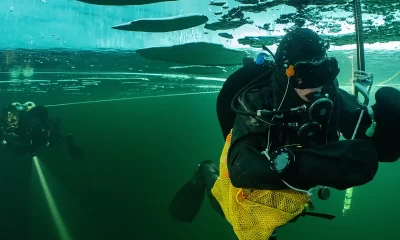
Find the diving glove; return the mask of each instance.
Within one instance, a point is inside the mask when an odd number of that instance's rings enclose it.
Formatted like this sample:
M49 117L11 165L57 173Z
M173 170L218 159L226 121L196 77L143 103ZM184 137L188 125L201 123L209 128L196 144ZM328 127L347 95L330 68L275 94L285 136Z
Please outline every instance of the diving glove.
M371 126L367 129L366 134L372 138L377 149L378 155L379 162L395 162L400 156L400 140L397 138L400 134L400 124L398 124L398 120L400 117L400 91L392 87L381 87L375 94L376 103L370 107L373 109L373 117Z

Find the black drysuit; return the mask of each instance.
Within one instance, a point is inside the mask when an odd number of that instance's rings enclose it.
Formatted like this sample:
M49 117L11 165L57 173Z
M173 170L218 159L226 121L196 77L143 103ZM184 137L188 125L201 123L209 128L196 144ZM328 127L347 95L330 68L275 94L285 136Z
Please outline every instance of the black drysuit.
M365 131L371 124L370 118L366 112L354 140L347 140L339 141L340 132L346 139L351 138L362 108L357 101L356 97L339 88L336 83L324 88L323 91L329 94L334 103L334 109L329 123L324 124L320 134L312 139L299 137L296 130L272 126L270 134L271 151L279 147L291 145L301 145L303 148L291 148L295 156L295 161L291 164L289 171L280 176L271 167L271 163L261 152L267 148L267 133L269 125L258 120L251 119L249 116L237 115L231 110L226 109L235 94L241 89L236 86L243 86L266 70L253 65L251 70L249 66L241 68L226 81L217 102L217 109L225 108L225 114L221 110L217 111L224 137L228 135L228 129L232 128L232 139L230 149L228 153L228 168L231 181L234 186L240 188L277 190L289 188L280 180L283 179L293 187L307 190L318 185L326 186L341 190L365 184L373 179L377 171L379 161L396 161L397 157L387 158L385 154L386 147L382 147L382 140L385 136L379 132L372 138L365 136ZM252 110L265 109L271 110L281 103L288 82L283 79L275 80L277 72L272 71L259 81L265 81L265 85L240 97L241 99L246 98L247 108ZM282 105L281 109L296 107L305 103L289 85L288 91ZM245 77L246 73L252 73L250 77ZM243 106L239 105L239 109L244 110ZM230 96L226 93L230 91ZM230 111L230 115L226 113Z

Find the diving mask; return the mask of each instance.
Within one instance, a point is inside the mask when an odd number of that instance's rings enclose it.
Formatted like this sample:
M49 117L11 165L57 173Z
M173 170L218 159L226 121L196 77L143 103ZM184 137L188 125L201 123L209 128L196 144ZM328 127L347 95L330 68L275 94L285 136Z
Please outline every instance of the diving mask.
M37 105L31 101L29 101L27 102L23 104L22 104L18 102L16 102L12 103L12 107L13 105L17 110L18 111L29 111Z
M287 68L291 70L290 71L286 71L291 80L291 85L295 88L302 89L315 88L327 85L333 83L340 71L336 58L329 57L316 62L298 62L293 66L291 65ZM291 74L289 76L288 72Z

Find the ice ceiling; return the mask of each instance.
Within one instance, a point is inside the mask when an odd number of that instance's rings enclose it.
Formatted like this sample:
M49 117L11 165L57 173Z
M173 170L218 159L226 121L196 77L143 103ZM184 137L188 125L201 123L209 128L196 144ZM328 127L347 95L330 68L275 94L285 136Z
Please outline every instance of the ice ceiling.
M262 44L275 45L286 31L296 26L311 27L329 39L332 45L341 46L355 43L353 8L352 1L338 0L276 0L272 1L246 0L226 0L212 2L204 0L97 0L0 0L1 33L0 44L1 49L23 48L28 49L58 48L79 49L138 49L179 45L196 42L217 43L229 48L260 48ZM400 3L396 0L362 0L365 43L392 42L400 41Z

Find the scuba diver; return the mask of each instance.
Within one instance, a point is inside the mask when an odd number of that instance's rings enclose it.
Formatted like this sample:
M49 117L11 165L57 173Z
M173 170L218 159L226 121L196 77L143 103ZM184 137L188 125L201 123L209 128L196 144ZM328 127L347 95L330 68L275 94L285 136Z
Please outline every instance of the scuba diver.
M46 107L42 106L37 106L32 102L26 102L24 105L17 102L8 105L3 110L3 116L0 123L0 142L3 147L18 156L36 156L38 150L46 146L49 147L54 147L62 145L65 140L68 151L73 158L78 159L82 158L84 156L83 152L75 143L71 134L62 135L60 126L61 122L60 119L53 120L48 118L48 111Z
M400 91L391 87L381 87L375 94L376 103L371 106L362 105L356 97L339 88L337 77L340 70L336 59L326 55L330 45L313 31L306 28L298 28L286 34L282 39L274 56L275 62L272 67L268 64L257 77L251 67L244 67L231 75L223 86L217 101L217 109L223 105L225 109L217 111L223 134L226 141L221 155L219 168L211 161L204 161L197 166L194 176L176 194L169 205L169 212L174 219L183 222L192 222L200 208L206 192L213 208L231 224L236 235L240 240L259 240L276 239L275 229L306 215L331 219L335 216L305 211L314 209L311 199L312 191L318 189L318 196L325 201L329 196L329 187L340 190L363 185L373 180L378 168L379 162L395 162L400 156L399 142L387 135L400 133L400 126L395 122L400 116ZM358 77L366 79L373 76L362 72ZM339 142L340 133L346 139Z

